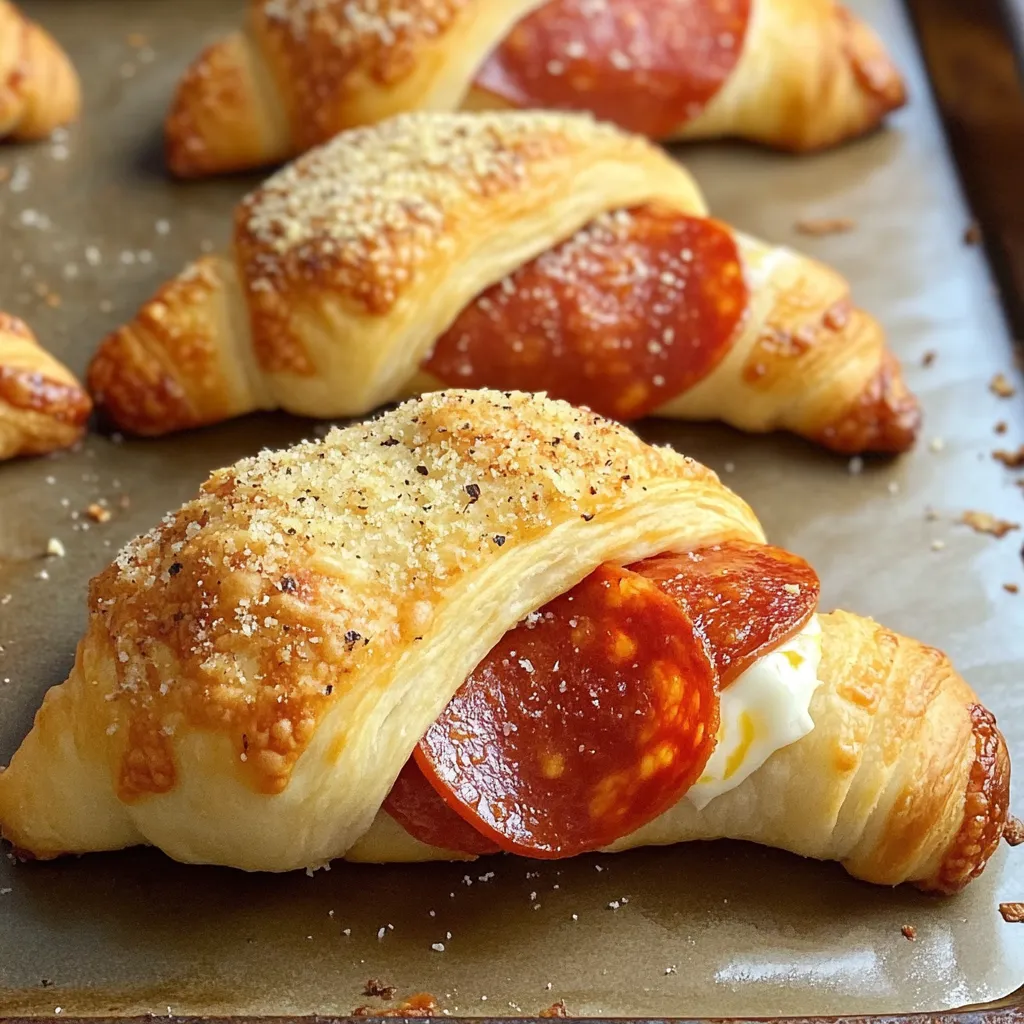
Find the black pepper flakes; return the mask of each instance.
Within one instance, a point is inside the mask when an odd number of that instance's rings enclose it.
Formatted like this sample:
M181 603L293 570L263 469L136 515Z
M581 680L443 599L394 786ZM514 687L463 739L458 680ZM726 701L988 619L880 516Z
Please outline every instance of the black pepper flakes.
M595 514L591 513L592 514L588 514L584 513L581 517L585 522L590 522L594 518Z
M327 684L324 691L324 696L330 696L333 692L333 684Z
M479 500L481 492L480 486L474 482L469 484L465 485L465 490L470 500L470 504L472 504Z
M386 440L381 442L381 446L388 447L396 445L400 443L399 439L389 436Z
M493 542L499 547L503 546L507 538L503 535L497 534L493 536Z
M292 593L298 589L297 581L292 576L284 575L280 581L280 588L283 592Z
M170 576L173 577L182 571L183 567L183 564L179 562L175 562L169 567L168 571Z
M416 465L416 472L423 476L428 476L429 472L428 468L424 465Z
M344 639L346 643L351 649L358 641L362 639L362 635L358 632L354 630L348 630L344 635Z

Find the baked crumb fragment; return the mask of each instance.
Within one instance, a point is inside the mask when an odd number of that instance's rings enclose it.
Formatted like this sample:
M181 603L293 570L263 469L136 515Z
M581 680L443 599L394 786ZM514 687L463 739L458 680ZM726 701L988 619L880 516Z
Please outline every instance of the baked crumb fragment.
M542 1009L539 1013L539 1017L544 1018L566 1018L570 1016L564 1001L564 999L560 999L546 1009Z
M1003 838L1010 847L1015 847L1024 843L1024 822L1013 816L1011 816L1004 827Z
M802 218L796 222L794 226L796 231L801 234L818 237L850 232L856 227L856 223L853 219L845 217L832 217L830 218Z
M1000 398L1012 398L1016 393L1016 389L1004 373L999 372L990 380L989 389Z
M965 245L972 246L980 244L983 239L981 228L977 220L972 220L966 227L963 234L963 241Z
M1008 902L999 904L999 911L1003 918L1008 923L1024 923L1024 902Z
M1011 594L1015 594L1019 593L1019 586L1015 583L1003 583L1003 589L1007 592Z
M903 936L910 941L916 940L917 934L916 927L910 924L904 924L901 929Z
M998 461L1006 467L1012 469L1024 468L1024 443L1015 450L998 449L992 452L993 458Z
M930 367L935 361L937 357L937 352L934 350L927 350L922 357L922 367Z
M112 517L112 512L107 508L93 501L86 509L86 513L94 522L101 523L107 523Z
M66 553L63 543L57 538L51 537L47 544L46 555L56 557L64 557Z
M395 986L386 984L379 979L371 978L367 980L362 994L369 997L379 997L384 1000L392 1000L397 990Z
M1004 421L998 421L994 426L994 432L998 435L1003 435L1007 432L1008 428L1008 424Z
M383 1009L379 1007L366 1005L357 1007L353 1011L352 1015L358 1017L433 1017L439 1015L438 1003L435 997L428 993L417 993L394 1007Z
M1020 524L999 518L987 512L969 510L963 513L959 521L963 525L970 526L975 532L988 534L1002 539L1007 533L1020 529Z

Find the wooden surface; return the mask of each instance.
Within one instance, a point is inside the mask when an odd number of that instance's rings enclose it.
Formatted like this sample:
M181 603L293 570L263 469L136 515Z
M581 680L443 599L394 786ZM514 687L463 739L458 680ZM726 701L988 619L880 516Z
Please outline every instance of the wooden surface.
M1024 40L1024 0L938 0L905 0L912 13L934 91L969 203L979 222L1017 340L1024 339L1024 85L1022 81L1020 41ZM1015 42L1010 26L1020 33Z

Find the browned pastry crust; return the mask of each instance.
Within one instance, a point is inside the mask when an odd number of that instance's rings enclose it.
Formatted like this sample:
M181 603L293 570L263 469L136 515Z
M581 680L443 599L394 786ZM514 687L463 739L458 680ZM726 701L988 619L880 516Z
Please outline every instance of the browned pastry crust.
M5 837L37 858L152 843L180 860L276 871L318 865L330 859L419 861L452 855L415 841L379 809L415 744L474 667L510 628L600 566L732 539L764 542L752 511L707 469L669 450L649 447L624 428L560 402L518 393L454 391L422 396L380 417L283 452L267 452L215 473L196 497L128 546L90 586L88 628L68 682L49 690L30 733L0 778L0 819ZM846 612L820 615L822 656L810 712L815 727L701 808L685 799L612 848L729 836L841 862L853 875L882 885L910 881L937 891L954 891L982 869L1004 828L1010 771L1004 742L976 696L942 653Z
M704 216L704 202L688 173L646 140L573 114L412 114L344 134L292 163L243 200L236 211L233 254L200 259L162 289L130 323L105 340L89 368L89 388L119 427L141 434L160 434L272 407L324 418L359 415L412 392L435 390L448 384L420 370L436 341L479 294L604 214L651 202L674 214ZM712 373L656 410L658 416L724 421L748 431L790 430L841 451L904 451L913 441L919 414L877 321L851 303L848 283L832 269L789 251L732 232L749 295L748 311L729 341L728 354Z
M21 320L0 312L0 460L23 455L38 455L69 446L82 436L92 408L91 400L71 373L39 345L29 328Z
M55 128L74 120L78 116L81 100L78 78L67 56L56 42L41 27L30 21L8 0L0 0L0 139L30 140L47 137Z

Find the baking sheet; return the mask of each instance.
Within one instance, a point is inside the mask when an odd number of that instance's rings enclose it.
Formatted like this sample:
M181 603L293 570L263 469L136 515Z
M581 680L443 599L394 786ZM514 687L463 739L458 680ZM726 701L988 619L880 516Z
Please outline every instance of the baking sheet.
M996 904L1024 897L1024 854L1002 849L982 880L951 901L851 881L839 868L741 844L719 842L546 864L496 858L473 865L387 867L335 865L332 871L277 877L179 866L148 850L40 865L0 864L0 1013L344 1014L371 1000L361 994L369 977L397 986L399 996L429 990L453 1014L533 1014L562 997L574 1014L634 1016L893 1013L945 1008L997 999L1024 982L1024 927L1002 923ZM892 0L860 0L852 5L877 25L908 74L913 102L885 131L837 152L799 160L727 144L684 151L717 214L746 230L830 260L854 281L856 298L883 320L927 411L923 444L907 459L850 464L793 439L745 437L725 429L649 422L641 432L712 464L758 511L772 539L812 559L824 581L823 605L852 608L947 649L1000 720L1017 762L1024 763L1024 594L1009 594L1003 584L1024 585L1020 530L997 541L953 522L968 507L1024 522L1024 494L989 453L1024 442L1024 394L1000 400L987 387L997 371L1022 384L983 254L961 240L968 222L906 21ZM39 147L0 148L0 306L27 319L46 343L80 372L97 342L190 255L226 241L231 206L255 179L177 185L162 176L159 124L175 79L199 45L236 23L240 2L187 0L38 0L24 5L66 43L86 81L86 116L71 132ZM322 427L284 416L264 416L152 443L91 436L80 451L0 468L0 763L16 749L47 686L64 678L85 619L86 584L121 544L192 494L209 470L265 445L288 444ZM798 219L853 217L850 233L816 238L795 233ZM113 515L96 524L83 511L102 499ZM42 558L51 536L63 541L66 557ZM1015 809L1024 814L1024 789L1017 787ZM915 925L917 940L903 938L902 925Z

